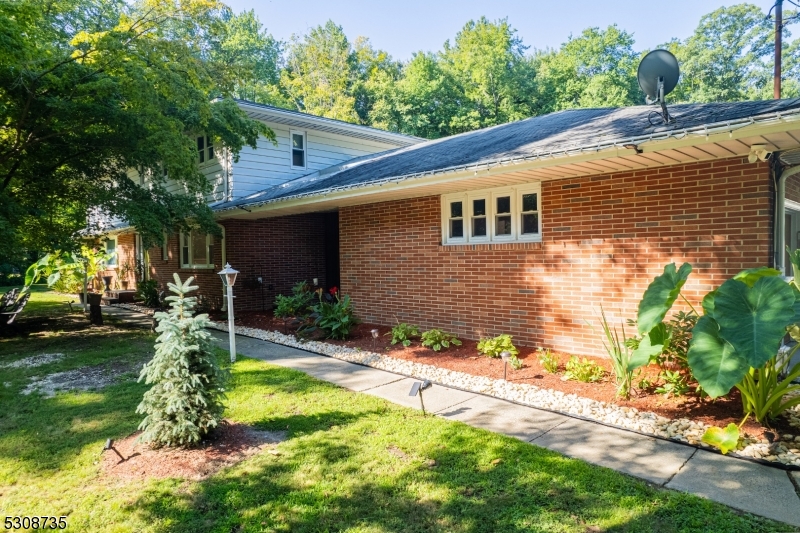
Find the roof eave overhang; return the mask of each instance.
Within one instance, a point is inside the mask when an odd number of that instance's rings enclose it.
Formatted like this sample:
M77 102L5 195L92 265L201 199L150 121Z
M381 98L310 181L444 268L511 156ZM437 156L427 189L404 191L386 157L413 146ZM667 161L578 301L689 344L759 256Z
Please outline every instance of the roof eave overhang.
M651 154L725 141L796 130L800 131L800 109L763 117L756 117L688 130L665 132L613 141L605 145L589 146L561 152L542 154L517 159L492 161L465 167L446 169L420 174L387 178L378 182L322 191L222 209L216 212L217 218L255 218L277 216L289 213L308 212L335 208L340 206L383 201L380 197L391 191L407 191L407 197L430 195L424 191L428 186L458 182L465 182L474 177L498 176L506 173L548 168L620 157ZM665 163L660 166L668 166L677 163ZM747 152L728 156L745 155ZM588 176L599 172L587 172Z

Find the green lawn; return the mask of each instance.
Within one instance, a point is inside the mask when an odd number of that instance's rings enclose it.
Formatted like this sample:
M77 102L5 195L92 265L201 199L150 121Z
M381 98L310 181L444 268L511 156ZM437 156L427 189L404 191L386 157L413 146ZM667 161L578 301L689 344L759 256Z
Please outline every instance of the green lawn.
M152 353L153 335L115 325L92 329L81 326L79 314L69 315L65 297L37 291L29 314L20 318L26 336L0 336L0 364L41 353L64 352L64 360L38 368L0 369L0 518L9 515L68 515L69 531L218 532L260 531L459 532L541 531L556 532L620 531L641 532L754 532L787 531L786 527L691 496L650 487L646 483L499 435L405 409L373 397L351 392L293 371L243 357L234 365L226 417L269 430L286 430L289 438L278 446L279 456L262 452L199 483L180 479L123 482L98 476L98 459L105 438L122 438L135 430L140 418L133 412L145 389L132 375L118 384L94 392L62 393L53 398L19 394L31 376L100 364L116 364L143 359ZM49 314L51 325L68 324L65 328L39 332L28 319ZM406 452L405 459L386 450L393 445ZM425 462L431 458L438 463L433 469Z

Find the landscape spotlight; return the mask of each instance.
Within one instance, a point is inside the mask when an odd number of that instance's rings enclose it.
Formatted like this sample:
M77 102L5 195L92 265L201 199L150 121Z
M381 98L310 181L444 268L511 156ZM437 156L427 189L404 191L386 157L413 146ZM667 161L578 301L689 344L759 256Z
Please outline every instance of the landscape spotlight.
M423 415L425 415L425 409L423 399L422 391L432 386L432 382L430 380L426 380L422 382L414 382L410 391L409 396L415 396L419 395Z
M378 338L379 334L379 330L377 329L372 329L370 332L372 336L373 341L372 342L373 348L374 350L376 339Z

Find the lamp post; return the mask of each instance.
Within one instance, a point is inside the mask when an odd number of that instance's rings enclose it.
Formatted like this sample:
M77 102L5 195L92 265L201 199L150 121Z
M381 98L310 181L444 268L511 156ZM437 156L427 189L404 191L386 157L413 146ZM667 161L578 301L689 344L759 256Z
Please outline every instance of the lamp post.
M227 295L227 307L229 327L229 339L231 363L235 362L236 358L235 336L235 332L233 308L233 295L232 288L235 282L238 271L232 268L229 263L226 263L225 268L218 273L222 280L223 285L226 289Z

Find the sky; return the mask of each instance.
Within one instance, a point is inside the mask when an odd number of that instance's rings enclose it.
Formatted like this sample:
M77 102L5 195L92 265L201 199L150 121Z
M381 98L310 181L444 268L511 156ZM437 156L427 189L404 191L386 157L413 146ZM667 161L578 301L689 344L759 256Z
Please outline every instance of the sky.
M622 29L634 34L637 50L651 49L673 37L686 38L694 31L701 16L723 6L734 5L743 1L703 0L644 0L636 1L574 0L570 1L508 0L389 0L375 1L337 0L305 0L298 2L283 0L225 0L237 12L254 9L262 23L276 39L288 41L293 34L304 34L311 28L325 23L329 19L342 26L350 41L361 35L368 37L375 48L386 50L394 59L407 60L417 51L438 51L446 39L452 39L468 20L485 16L492 20L507 17L512 27L516 28L525 45L539 49L559 47L571 35L578 36L584 28L596 26L603 28L615 23ZM774 4L774 0L750 0L765 11Z

